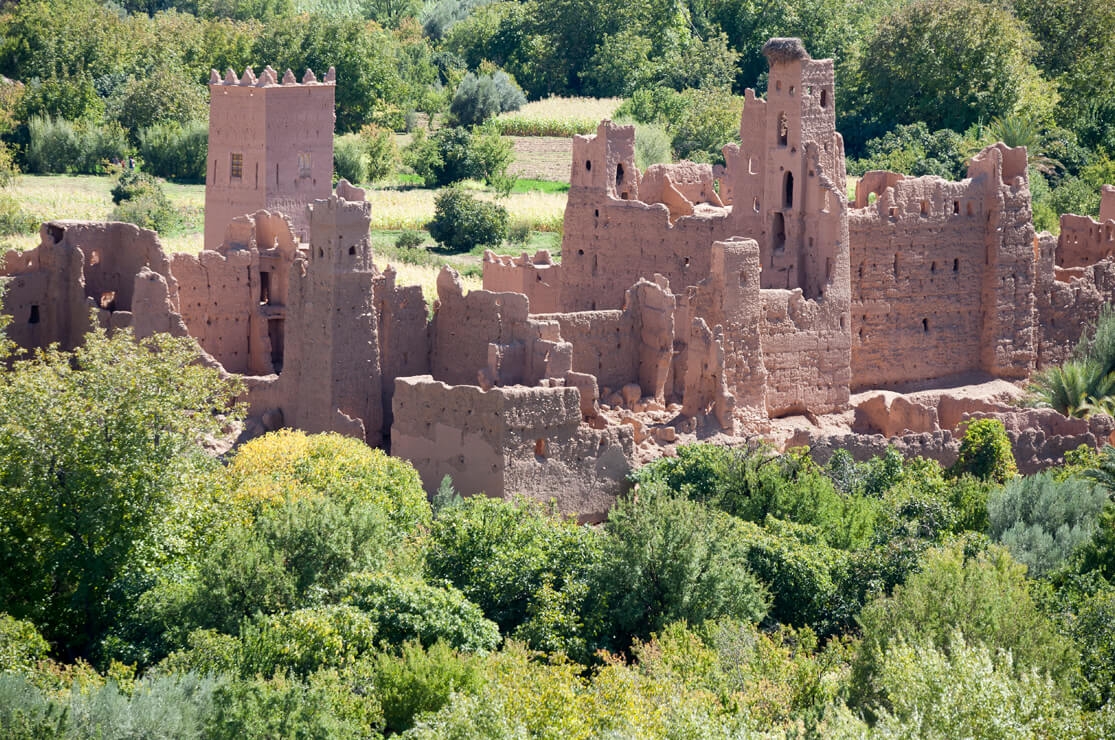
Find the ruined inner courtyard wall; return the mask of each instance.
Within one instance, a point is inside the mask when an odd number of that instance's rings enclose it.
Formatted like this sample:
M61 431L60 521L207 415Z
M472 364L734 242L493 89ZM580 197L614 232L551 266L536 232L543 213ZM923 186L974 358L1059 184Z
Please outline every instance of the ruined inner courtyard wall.
M660 204L649 205L642 202L599 197L598 193L585 189L571 189L566 209L562 254L562 305L565 312L621 308L626 289L641 279L663 274L675 292L699 282L709 275L711 244L730 235L727 208L713 215L697 215L680 218L671 225L667 206Z
M851 262L852 388L884 387L901 382L954 375L981 369L982 283L987 261L985 239L987 208L982 190L968 181L950 182L934 177L905 179L882 191L874 203L849 212L849 227ZM865 199L857 189L857 203Z
M259 288L258 281L258 262L248 250L235 250L224 256L214 251L203 251L197 256L179 253L173 256L172 269L178 281L181 313L191 334L205 350L231 372L262 375L272 372L270 360L270 344L265 327L260 327L254 319L257 312Z
M870 203L852 211L848 219L851 258L852 388L884 387L905 382L940 378L976 371L1000 377L1024 377L1034 365L1037 353L1034 302L1036 239L1032 224L1023 151L991 146L973 158L968 179L953 183L936 177L907 178L887 173L868 173L857 188L856 203Z

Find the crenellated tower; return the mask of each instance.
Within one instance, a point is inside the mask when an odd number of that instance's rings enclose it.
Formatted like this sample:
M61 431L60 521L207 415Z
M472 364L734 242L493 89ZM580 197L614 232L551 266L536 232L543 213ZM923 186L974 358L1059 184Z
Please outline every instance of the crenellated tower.
M210 72L210 114L206 184L204 246L212 251L220 245L231 219L264 209L281 212L291 217L297 236L304 242L310 237L305 207L317 199L328 197L332 189L335 76L332 66L321 82L308 68L299 83L290 69L280 79L269 65L258 78L250 67L240 77L230 68L223 79L215 69Z
M766 99L747 89L740 131L741 137L738 161L732 172L734 233L748 235L759 241L762 266L762 288L801 288L806 298L820 297L832 279L839 253L841 203L845 188L843 141L835 129L833 60L812 60L798 38L768 40L763 50L770 66Z

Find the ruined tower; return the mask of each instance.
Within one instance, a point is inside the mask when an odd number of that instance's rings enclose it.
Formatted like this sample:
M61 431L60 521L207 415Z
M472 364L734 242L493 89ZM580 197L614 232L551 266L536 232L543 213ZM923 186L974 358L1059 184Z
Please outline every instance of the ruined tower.
M733 232L755 238L761 247L762 288L801 288L806 298L818 298L831 281L839 251L841 208L836 201L844 191L843 141L835 129L833 60L812 60L799 39L771 39L763 48L769 64L768 92L764 100L747 89L742 121L738 165L733 168Z
M311 432L334 431L364 438L368 444L377 445L382 441L383 417L382 378L373 284L376 274L369 242L370 203L352 202L333 196L315 202L306 209L311 232L309 253L293 262L289 291L287 344L280 382L285 384L287 403L283 407L284 423Z
M210 120L206 182L204 247L210 250L218 248L224 237L226 228L233 218L265 209L280 211L290 216L299 239L306 240L309 236L305 207L316 199L328 197L332 187L335 73L332 67L321 82L307 69L300 84L288 69L280 82L275 71L268 66L258 78L249 67L240 78L230 68L223 80L215 69L210 72Z

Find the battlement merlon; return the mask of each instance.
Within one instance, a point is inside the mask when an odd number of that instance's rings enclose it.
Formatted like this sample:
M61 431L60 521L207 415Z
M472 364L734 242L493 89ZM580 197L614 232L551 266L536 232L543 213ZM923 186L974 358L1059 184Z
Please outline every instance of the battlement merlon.
M215 68L211 70L209 85L214 86L227 86L254 87L332 85L336 85L336 74L335 67L331 66L322 80L318 80L312 69L307 68L304 73L301 82L297 81L293 72L288 68L280 81L276 71L269 65L264 68L258 79L251 67L246 68L242 76L237 76L236 72L231 68L227 70L223 78Z

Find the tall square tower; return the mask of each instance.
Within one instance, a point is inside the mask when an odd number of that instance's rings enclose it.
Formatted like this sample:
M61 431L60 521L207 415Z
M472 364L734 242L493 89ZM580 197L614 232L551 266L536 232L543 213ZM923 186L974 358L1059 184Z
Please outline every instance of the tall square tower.
M239 79L231 68L223 79L212 69L210 81L210 115L206 182L204 248L214 250L222 243L226 228L233 218L263 209L280 211L290 218L296 233L303 242L310 238L305 206L318 199L327 198L332 190L335 76L332 66L322 81L318 81L311 69L306 71L300 83L289 69L280 80L269 65L258 78L249 67Z

